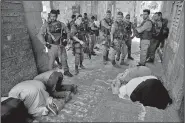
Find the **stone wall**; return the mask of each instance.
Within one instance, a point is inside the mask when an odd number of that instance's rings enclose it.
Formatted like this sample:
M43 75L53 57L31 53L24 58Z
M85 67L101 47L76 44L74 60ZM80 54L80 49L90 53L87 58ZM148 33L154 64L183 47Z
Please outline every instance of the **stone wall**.
M165 75L163 75L163 79L171 94L173 98L173 102L175 109L179 110L182 100L183 96L183 92L184 86L183 87L184 79L184 5L184 1L181 2L177 1L176 2L170 1L165 1L163 5L163 7L162 11L165 17L167 17L170 22L169 24L170 32L168 39L166 41L163 56L163 68L165 72Z
M37 71L34 57L33 53L30 39L25 22L24 11L23 6L21 1L1 1L1 13L2 35L1 40L2 38L1 47L1 96L6 96L10 89L18 83L25 80L29 79L33 79L33 77L37 75Z
M27 28L28 26L28 31L30 35L30 37L32 44L35 58L38 71L40 73L44 72L48 70L48 57L46 53L44 51L44 45L38 40L37 35L43 23L42 20L41 15L42 9L42 5L41 1L23 1L23 5L25 14L25 21Z
M58 20L64 23L66 23L71 20L72 12L72 6L73 6L77 3L74 1L52 1L53 10L54 9L59 9L60 10L60 14L58 16Z

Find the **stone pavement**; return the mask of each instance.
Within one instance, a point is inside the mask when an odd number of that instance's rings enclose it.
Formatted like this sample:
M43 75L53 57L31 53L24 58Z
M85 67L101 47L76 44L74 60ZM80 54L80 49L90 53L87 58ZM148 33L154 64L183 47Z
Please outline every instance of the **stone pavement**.
M78 92L69 103L65 105L64 109L62 109L56 117L50 114L41 118L40 121L45 122L73 122L71 121L78 122L136 122L179 122L179 118L177 112L170 106L165 110L161 110L151 107L145 107L137 102L135 104L128 99L120 99L117 95L113 95L110 88L110 82L121 72L122 72L129 67L120 66L120 68L114 68L109 61L108 65L103 65L102 60L102 56L101 51L96 51L97 56L93 56L91 60L85 59L84 64L86 68L85 70L80 70L79 75L69 78L65 76L64 83L75 83L80 87ZM132 56L136 59L133 61L126 60L130 64L129 68L130 67L137 64L137 61L139 61L139 43L138 39L133 39L132 50L133 55ZM148 65L156 75L160 77L162 71L159 63L156 61L154 65L150 64ZM68 60L70 71L74 72L74 58L70 50L68 53Z

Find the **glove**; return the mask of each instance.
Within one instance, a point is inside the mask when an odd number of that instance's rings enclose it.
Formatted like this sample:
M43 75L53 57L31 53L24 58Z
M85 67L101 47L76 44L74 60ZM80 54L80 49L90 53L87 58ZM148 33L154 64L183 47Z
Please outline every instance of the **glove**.
M49 50L51 48L51 44L47 43L45 45Z

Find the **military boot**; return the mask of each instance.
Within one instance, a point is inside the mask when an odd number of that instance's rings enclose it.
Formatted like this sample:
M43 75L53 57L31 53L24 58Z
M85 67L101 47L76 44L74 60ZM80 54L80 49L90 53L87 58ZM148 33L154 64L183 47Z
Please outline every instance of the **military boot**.
M128 65L130 64L125 63L123 59L122 59L120 63L120 65L130 66Z
M107 51L106 57L106 61L110 61L109 56L108 58L109 54L109 51Z
M120 60L120 56L117 55L116 60L119 61Z
M82 61L80 61L80 67L81 69L85 69L85 67L83 65Z
M73 76L69 71L65 71L64 74L64 75L69 77L73 77Z
M132 58L131 55L128 55L128 59L133 60L134 60L133 56Z
M78 65L75 65L75 75L79 74Z
M118 68L120 66L117 65L115 60L111 60L113 61L111 62L113 66Z
M107 56L103 56L103 64L106 65L107 64L106 57Z

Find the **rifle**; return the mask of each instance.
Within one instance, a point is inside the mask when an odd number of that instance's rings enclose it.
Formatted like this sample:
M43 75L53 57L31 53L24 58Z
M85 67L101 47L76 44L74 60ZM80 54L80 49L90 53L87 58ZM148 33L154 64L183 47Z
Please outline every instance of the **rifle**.
M86 33L85 35L86 45L85 49L88 54L89 59L91 59L91 52L89 48L89 44L90 42L88 41L92 39L88 39L88 37Z
M67 44L67 33L63 33L61 38L60 39L61 46L62 45L65 47Z

